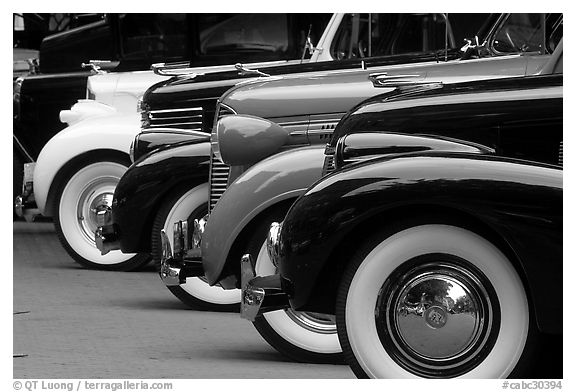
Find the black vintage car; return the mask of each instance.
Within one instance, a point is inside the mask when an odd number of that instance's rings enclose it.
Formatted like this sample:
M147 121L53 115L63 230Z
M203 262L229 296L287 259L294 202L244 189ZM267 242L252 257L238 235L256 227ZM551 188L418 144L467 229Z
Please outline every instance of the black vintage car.
M471 377L475 378L534 377L534 358L538 356L545 337L562 334L562 74L419 88L393 98L375 97L356 107L342 119L327 150L327 163L334 162L336 170L310 187L293 205L281 225L273 224L267 241L268 253L279 274L254 278L253 258L246 254L242 260L242 316L251 319L269 311L288 306L295 310L335 315L339 339L348 363L358 377ZM557 355L549 360L561 358L561 344L549 348Z
M235 71L176 78L152 87L145 94L142 101L142 125L145 132L135 139L133 147L136 156L153 146L181 140L175 147L150 154L133 164L121 179L116 189L110 219L103 219L111 224L99 226L96 236L97 247L104 253L119 248L125 253L133 252L150 253L159 264L161 257L160 229L171 232L172 223L181 219L201 218L207 211L203 199L207 196L208 179L228 182L223 175L228 173L228 167L211 158L210 143L197 140L185 143L186 131L210 131L215 119L231 113L225 104L217 105L216 98L238 82L238 100L244 103L244 114L255 114L256 109L266 112L267 116L283 118L294 132L294 144L323 143L332 132L337 121L346 111L369 96L380 93L368 79L370 73L389 70L393 73L407 72L399 65L426 66L456 65L463 55L459 44L464 36L478 32L484 41L495 31L495 26L505 24L507 15L478 15L462 14L448 18L450 26L461 26L451 32L447 48L445 40L446 18L437 14L373 14L370 20L379 21L391 19L400 26L397 31L374 35L372 41L374 56L359 58L352 54L339 60L259 69L270 76L247 82L245 78L258 76L253 71L239 75ZM201 279L190 276L183 285L172 285L168 288L186 304L211 309L237 307L239 295L232 296L223 290L216 292ZM499 57L504 62L511 58L516 65L497 66L497 61L480 71L481 75L498 73L502 70L523 74L527 71L526 58L515 54ZM353 45L348 37L353 31L353 24L342 23L335 31L335 39L328 51L336 53L334 47ZM299 96L300 108L304 107L304 112L283 103L294 99L295 95ZM529 58L543 63L548 56L533 53ZM213 183L212 190L225 191L225 185ZM117 265L117 269L135 268L133 265ZM480 63L496 55L491 53L483 56ZM470 49L465 55L478 55L478 50ZM178 130L178 134L170 135L166 132L170 128ZM419 37L414 39L414 26L418 26ZM313 125L308 129L309 117L314 117ZM237 167L229 173L241 174ZM309 90L298 88L307 85ZM478 23L484 23L478 31ZM383 25L373 22L374 27ZM283 95L291 98L284 101ZM212 289L208 295L203 292Z
M125 14L107 14L94 22L43 38L39 52L39 63L32 73L17 79L14 84L13 101L13 148L15 173L21 172L23 163L35 161L48 140L67 126L58 119L60 111L69 108L81 98L93 98L87 95L87 79L93 72L111 70L118 72L148 70L153 63L171 63L182 68L224 65L236 62L282 61L300 59L306 33L312 25L312 36L320 35L329 19L331 14ZM15 195L21 191L21 184L15 182ZM82 63L92 63L91 68L82 68ZM266 19L272 26L260 26ZM284 39L281 45L277 43L278 35ZM260 30L266 29L266 34L261 34Z

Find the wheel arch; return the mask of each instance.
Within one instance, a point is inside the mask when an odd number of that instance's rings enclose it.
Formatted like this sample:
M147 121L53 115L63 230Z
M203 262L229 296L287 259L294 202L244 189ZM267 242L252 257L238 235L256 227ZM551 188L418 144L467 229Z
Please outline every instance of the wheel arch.
M326 260L332 260L323 266L316 278L305 309L327 313L334 313L337 290L340 284L343 274L350 262L352 256L357 250L357 244L367 237L375 233L374 229L384 221L391 225L397 225L401 228L421 224L448 224L461 227L482 236L494 244L512 263L522 282L525 289L531 311L537 315L527 274L523 266L519 255L507 238L486 222L474 214L453 207L423 204L410 204L389 209L381 210L364 220L359 222L349 231L345 241L341 241L337 246L332 249ZM406 218L409 216L416 216L416 218Z
M130 165L130 161L129 154L123 151L112 149L97 149L93 150L87 151L72 158L62 165L62 167L57 171L51 184L47 195L45 207L43 216L52 216L54 212L54 204L58 195L57 191L65 180L73 171L78 166L92 161L98 157L115 158L126 164L128 168Z
M297 199L293 194L287 198L278 200L274 203L268 205L250 220L242 229L235 239L231 247L227 257L226 262L220 276L220 279L230 275L235 275L238 279L238 283L240 276L240 259L245 245L250 238L255 229L270 215L282 211L287 212L288 210ZM252 255L252 257L256 257L258 255Z

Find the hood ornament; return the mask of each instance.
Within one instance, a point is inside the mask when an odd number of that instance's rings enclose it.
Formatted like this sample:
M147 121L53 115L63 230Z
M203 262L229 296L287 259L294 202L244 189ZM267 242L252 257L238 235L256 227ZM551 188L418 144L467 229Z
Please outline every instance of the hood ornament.
M87 63L81 63L81 68L88 68L95 74L103 74L107 73L107 71L115 68L119 65L119 61L103 60L91 60Z
M204 75L204 73L190 72L189 62L176 62L172 63L156 63L151 65L151 68L155 74L162 76L185 76L190 79L196 78L198 76Z
M237 71L238 70L240 76L255 75L266 77L270 77L272 75L267 74L256 69L251 69L247 67L240 63L236 63L234 67Z

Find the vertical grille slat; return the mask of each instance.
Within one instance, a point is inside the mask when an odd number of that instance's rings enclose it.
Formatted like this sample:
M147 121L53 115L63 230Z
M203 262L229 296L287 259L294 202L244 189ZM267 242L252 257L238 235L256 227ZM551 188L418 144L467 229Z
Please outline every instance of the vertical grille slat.
M216 204L227 189L230 171L230 167L217 160L211 148L209 183L209 212L211 212ZM214 121L214 127L216 127L217 122L224 116L238 114L231 108L218 102L216 107L216 111Z
M209 211L211 212L214 207L227 188L227 186L230 168L218 160L213 153L211 153L210 164L210 178L209 180L210 192Z
M561 141L559 147L559 155L558 164L561 166L563 166L563 141Z

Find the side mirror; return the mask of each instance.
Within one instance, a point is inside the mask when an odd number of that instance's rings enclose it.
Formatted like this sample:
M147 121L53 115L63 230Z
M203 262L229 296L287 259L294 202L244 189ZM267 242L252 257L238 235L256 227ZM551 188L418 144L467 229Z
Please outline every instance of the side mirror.
M474 56L478 57L482 57L486 49L485 48L487 42L485 41L481 44L480 44L478 36L476 36L472 39L464 39L465 45L459 49L463 52L462 59L467 59Z

